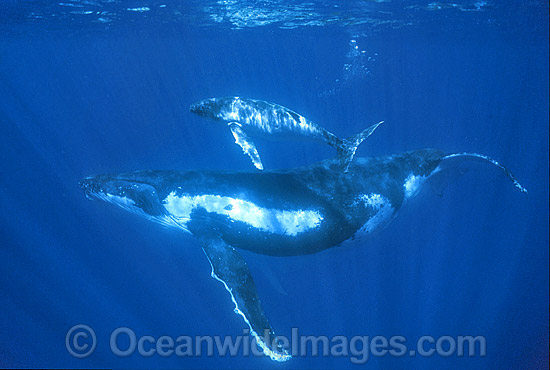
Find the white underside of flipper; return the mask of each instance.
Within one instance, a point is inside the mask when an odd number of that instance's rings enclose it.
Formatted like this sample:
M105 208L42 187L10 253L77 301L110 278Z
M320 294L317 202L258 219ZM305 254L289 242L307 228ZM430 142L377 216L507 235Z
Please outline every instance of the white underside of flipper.
M226 243L220 238L203 237L200 242L212 268L211 276L223 284L230 295L234 306L234 312L242 317L250 329L250 333L255 339L257 344L265 355L278 362L284 362L292 358L283 343L278 340L265 315L252 277L246 263L234 248Z
M248 155L256 168L263 171L263 166L258 152L253 141L251 140L242 128L241 124L237 122L229 122L228 125L235 139L235 143L239 145L242 149L244 153Z

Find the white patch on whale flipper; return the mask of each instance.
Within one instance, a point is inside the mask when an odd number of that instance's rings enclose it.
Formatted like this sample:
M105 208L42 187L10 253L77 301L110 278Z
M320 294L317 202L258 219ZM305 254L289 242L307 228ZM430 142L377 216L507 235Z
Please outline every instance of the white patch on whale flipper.
M265 355L270 357L273 361L283 362L288 360L292 357L285 348L277 346L277 338L263 311L259 297L254 282L247 264L233 247L227 244L220 239L210 239L201 239L203 249L211 265L212 269L211 276L223 284L225 288L229 293L234 304L234 312L243 318L250 330L250 334L255 338L257 344ZM264 337L260 336L263 332Z
M232 122L228 124L235 139L235 143L239 145L242 149L244 153L248 155L256 168L263 171L263 166L258 152L253 141L247 135L238 122Z
M256 344L261 348L264 355L269 356L271 360L279 362L284 362L289 360L292 356L286 353L282 354L274 351L266 344L264 340L253 328L251 323L247 317L239 307L234 295L233 294L233 290L228 286L224 280L219 277L215 272L214 266L209 258L211 269L211 277L223 284L225 288L229 293L232 301L235 306L234 309L235 314L241 316L249 328L251 334L256 341Z
M252 202L241 199L210 194L194 196L187 195L177 196L175 192L172 192L164 199L163 204L168 212L184 224L190 219L192 211L198 208L202 208L209 212L229 217L233 221L239 221L266 232L294 236L318 227L323 219L323 216L316 210L306 210L300 209L290 211L260 207Z

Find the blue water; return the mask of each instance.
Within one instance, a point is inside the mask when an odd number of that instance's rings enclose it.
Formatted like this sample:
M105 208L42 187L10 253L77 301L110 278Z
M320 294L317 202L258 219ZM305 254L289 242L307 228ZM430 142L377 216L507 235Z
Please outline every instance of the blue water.
M279 369L358 369L347 357L300 356L282 364L256 356L140 357L116 357L108 345L114 328L129 327L139 336L239 335L245 327L222 285L210 277L210 266L195 238L161 227L103 203L87 201L77 184L86 175L146 169L219 169L254 170L226 129L191 114L188 105L205 97L239 95L272 101L293 109L340 136L346 138L383 119L386 123L360 146L357 156L386 155L424 147L483 153L503 162L530 192L522 195L494 166L474 164L450 177L446 187L427 185L388 228L371 239L307 256L280 258L245 253L270 322L280 334L289 335L294 326L305 336L404 336L411 345L422 335L438 336L480 335L486 338L487 356L371 357L362 369L548 369L549 177L549 94L548 3L539 1L433 3L428 1L367 2L225 1L67 1L63 3L8 0L0 9L0 367ZM285 168L310 164L335 155L330 146L306 142L256 141L266 168ZM65 343L66 332L77 323L91 326L98 337L95 352L82 360L69 355Z

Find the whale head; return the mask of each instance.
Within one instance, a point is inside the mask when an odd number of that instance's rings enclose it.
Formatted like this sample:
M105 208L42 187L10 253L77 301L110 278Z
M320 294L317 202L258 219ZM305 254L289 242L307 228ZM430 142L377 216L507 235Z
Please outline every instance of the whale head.
M135 175L130 174L128 175L106 175L90 176L81 180L79 184L88 199L98 199L118 206L129 212L134 213L147 219L171 227L181 227L170 216L160 200L158 192L154 184L147 182Z
M223 102L219 99L215 98L208 98L210 99L205 99L191 105L189 111L199 116L216 120L221 120L223 106Z

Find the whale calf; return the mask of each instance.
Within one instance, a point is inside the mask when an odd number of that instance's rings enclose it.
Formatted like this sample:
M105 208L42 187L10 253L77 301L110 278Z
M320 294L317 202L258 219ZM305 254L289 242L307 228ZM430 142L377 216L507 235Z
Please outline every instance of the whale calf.
M305 137L322 141L334 147L337 151L337 157L344 171L347 171L358 147L383 121L369 127L357 135L347 139L341 139L325 129L295 112L280 105L260 100L237 97L222 97L205 99L190 106L190 111L200 116L212 119L226 123L234 136L235 141L250 158L256 168L263 171L263 166L258 152L252 138L257 137L277 138L298 137Z
M401 206L418 193L422 186L432 175L447 170L455 160L472 158L488 161L502 170L520 191L527 192L508 169L489 157L473 153L446 154L437 149L423 149L396 155L374 158L359 158L350 166L348 174L343 174L338 160L328 160L303 168L252 173L221 171L156 171L150 170L120 174L91 176L81 180L80 185L87 197L106 201L161 225L183 231L197 237L212 267L212 277L220 281L228 292L235 307L234 311L243 318L264 354L276 361L286 361L291 357L286 347L279 341L262 308L261 301L247 264L239 254L238 249L274 256L289 256L311 254L336 246L356 236L367 235L384 227L395 217Z

